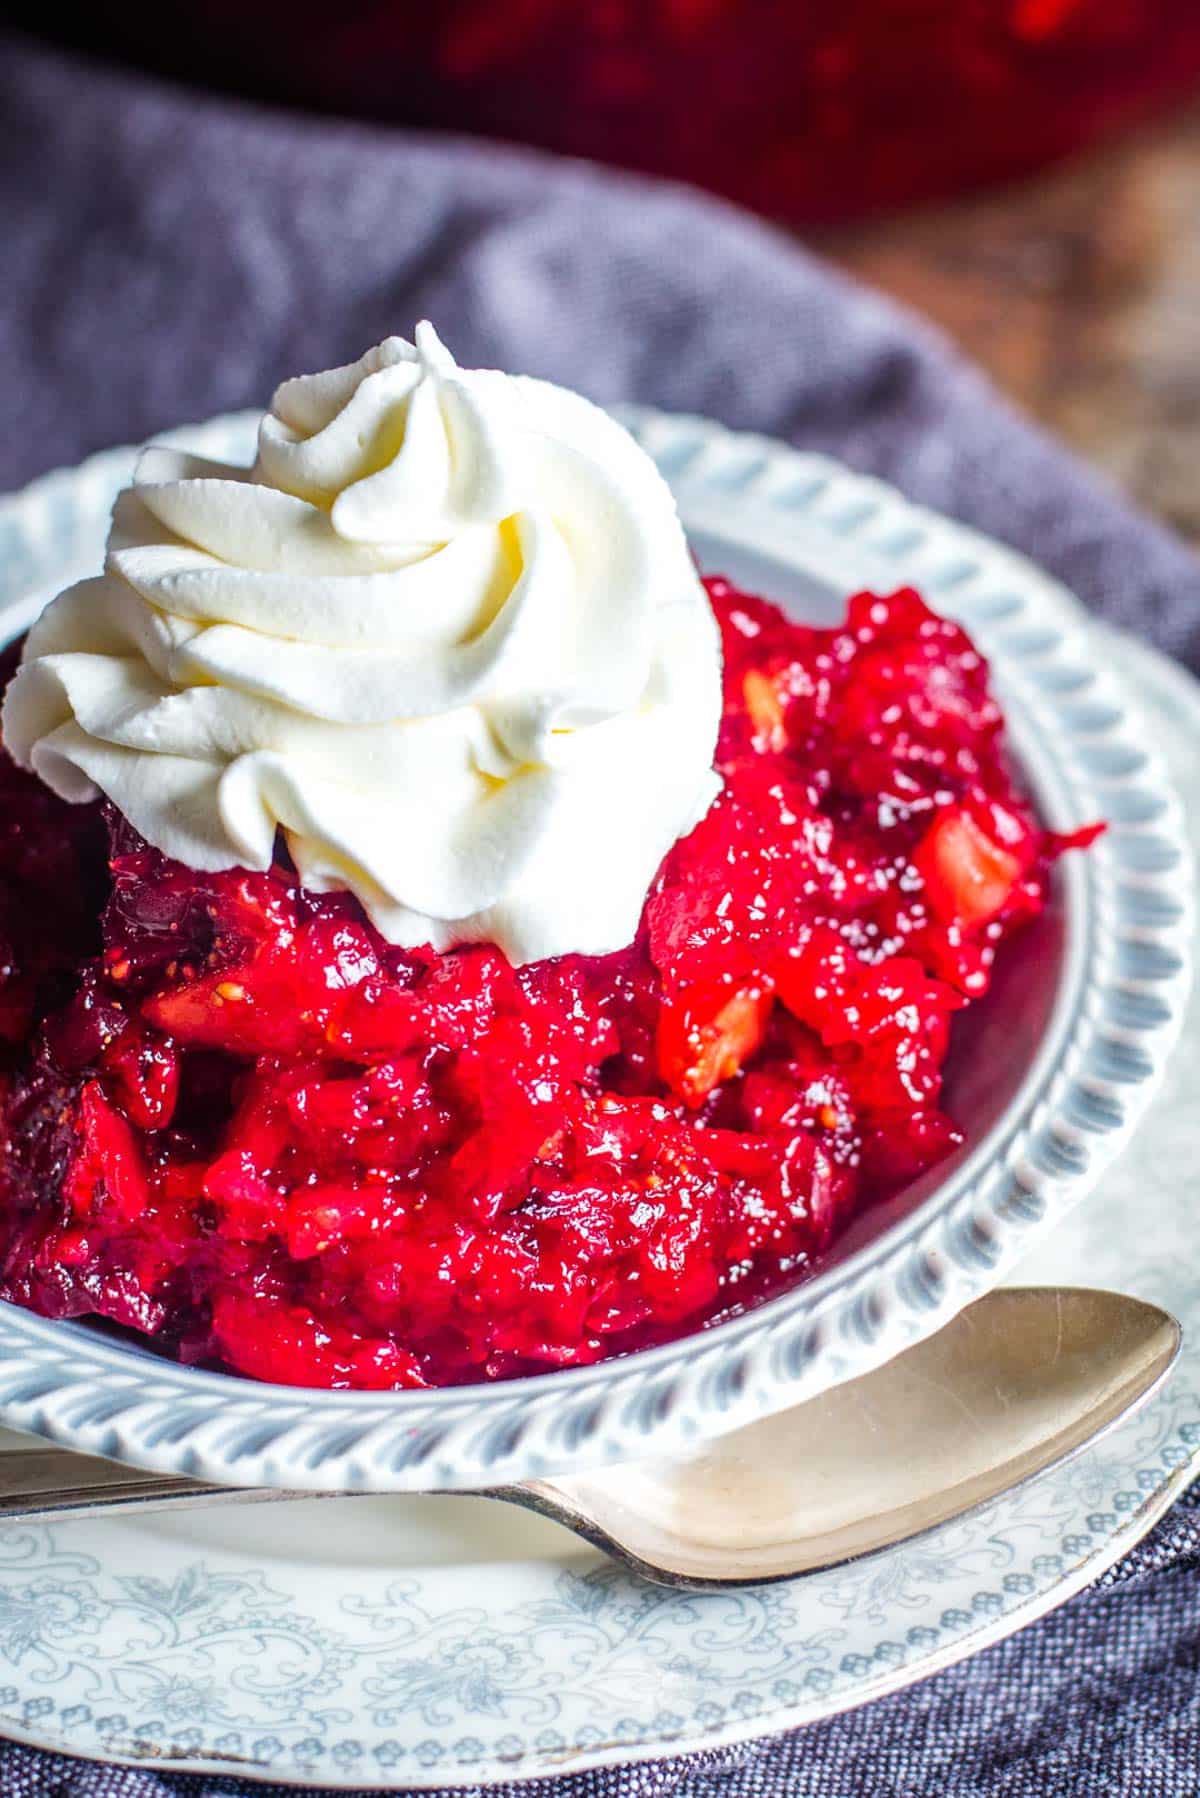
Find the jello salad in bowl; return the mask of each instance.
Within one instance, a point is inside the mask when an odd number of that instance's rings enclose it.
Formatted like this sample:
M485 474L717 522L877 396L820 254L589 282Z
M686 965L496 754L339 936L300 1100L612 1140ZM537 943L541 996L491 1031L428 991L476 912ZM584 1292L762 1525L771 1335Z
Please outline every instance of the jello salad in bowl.
M476 1478L516 1414L503 1392L577 1417L567 1455L634 1371L670 1379L691 1336L740 1358L855 1260L838 1249L845 1230L916 1191L936 1210L940 1176L982 1148L954 1104L955 1069L994 1005L996 972L1038 953L1054 917L1101 956L1121 917L1097 902L1105 865L1104 810L1073 780L1070 818L1043 804L1070 742L1013 754L988 662L970 634L904 583L851 595L837 622L806 622L693 559L670 486L632 433L585 399L538 380L458 367L427 323L339 369L283 382L261 422L251 466L167 444L146 448L115 504L103 569L61 591L9 654L3 707L0 1042L0 1298L40 1318L30 1340L76 1350L166 1404L256 1406L252 1381L312 1391L312 1417L371 1431L392 1408L410 1447L362 1478L414 1484L412 1442L436 1410L473 1450L431 1484ZM171 1441L109 1425L102 1451L170 1464ZM740 1410L787 1400L779 1365ZM645 1419L588 1448L608 1456L645 1437ZM9 1414L63 1434L39 1398ZM1063 902L1057 869L1096 866ZM218 1460L218 1477L246 1478L241 1449Z

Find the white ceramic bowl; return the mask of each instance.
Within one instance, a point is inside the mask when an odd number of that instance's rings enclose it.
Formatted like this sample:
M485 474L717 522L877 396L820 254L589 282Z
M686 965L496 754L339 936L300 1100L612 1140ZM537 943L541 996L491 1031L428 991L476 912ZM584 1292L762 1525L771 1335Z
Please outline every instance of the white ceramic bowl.
M818 1276L752 1312L678 1342L595 1367L436 1393L330 1393L279 1387L173 1365L139 1344L0 1304L0 1422L144 1466L238 1484L374 1491L477 1487L679 1448L863 1373L937 1327L987 1287L1091 1184L1134 1127L1174 1037L1186 990L1191 873L1178 804L1163 771L1145 752L1120 682L1091 662L1064 591L1021 558L828 461L698 420L638 412L625 415L673 485L700 562L818 621L831 621L855 587L916 584L937 607L962 619L993 662L1015 749L1047 823L1063 830L1102 816L1111 828L1090 854L1065 858L1047 914L1007 953L988 1001L963 1020L948 1091L949 1107L968 1133L968 1147L896 1199L859 1217ZM128 477L133 452L120 449L51 475L0 505L0 625L12 636L65 581L97 568L113 494ZM174 436L216 457L249 458L255 418L238 414Z

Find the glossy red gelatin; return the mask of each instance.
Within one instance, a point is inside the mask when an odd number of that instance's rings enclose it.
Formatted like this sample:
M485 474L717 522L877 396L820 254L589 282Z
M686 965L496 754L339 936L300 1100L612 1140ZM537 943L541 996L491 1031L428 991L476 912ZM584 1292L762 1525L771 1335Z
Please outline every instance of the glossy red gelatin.
M95 1315L150 1335L168 1352L269 1380L323 1387L405 1387L498 1378L595 1360L681 1332L807 1273L852 1213L929 1167L960 1139L938 1104L953 1014L986 994L997 945L1044 906L1049 863L1066 843L1043 832L1011 777L985 664L961 628L932 614L914 592L853 598L843 628L814 630L715 579L708 586L725 641L725 709L718 758L726 789L703 822L666 857L631 948L603 958L563 957L514 971L494 948L402 951L379 938L351 897L307 895L283 861L268 873L195 874L149 848L110 808L66 808L4 758L0 766L3 1093L0 1111L0 1295L51 1316Z

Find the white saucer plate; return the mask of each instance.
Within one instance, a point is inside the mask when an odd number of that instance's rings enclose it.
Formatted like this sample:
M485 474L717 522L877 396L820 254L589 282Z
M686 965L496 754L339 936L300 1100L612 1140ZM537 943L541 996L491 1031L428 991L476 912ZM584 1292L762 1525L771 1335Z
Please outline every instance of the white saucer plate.
M529 1777L719 1745L793 1727L909 1683L1013 1630L1087 1583L1134 1543L1200 1467L1200 1277L1191 1270L1194 1103L1183 1069L1200 1051L1200 1005L1194 1002L1151 1115L1084 1205L1037 1238L1038 1217L1024 1219L1001 1255L1009 1276L1117 1286L1169 1306L1185 1324L1185 1350L1173 1378L1145 1411L1078 1460L916 1545L789 1585L713 1596L679 1595L638 1583L547 1521L475 1499L389 1496L96 1520L0 1532L0 1731L43 1746L104 1759L333 1787L401 1789ZM767 481L808 495L785 519L788 564L815 594L912 580L947 611L970 589L1035 597L1037 628L1073 637L1084 666L1121 667L1120 703L1183 792L1200 792L1200 687L1138 644L1084 624L1073 600L1015 556L817 459L795 457L693 422L638 419L677 488L686 521L706 563L770 591L779 552L750 497ZM96 532L123 467L111 460L87 484L60 475L44 540L25 569L6 569L0 594L46 592L95 565ZM1177 921L1188 907L1193 878L1190 852L1173 867ZM1177 970L1163 969L1163 1016L1183 1001L1183 939ZM1151 841L1177 847L1177 819L1157 820ZM1032 1259L1014 1267L1014 1253L1037 1240ZM1162 904L1161 868L1146 892ZM1148 917L1147 934L1161 941L1161 918ZM1191 842L1200 834L1200 811L1187 819Z

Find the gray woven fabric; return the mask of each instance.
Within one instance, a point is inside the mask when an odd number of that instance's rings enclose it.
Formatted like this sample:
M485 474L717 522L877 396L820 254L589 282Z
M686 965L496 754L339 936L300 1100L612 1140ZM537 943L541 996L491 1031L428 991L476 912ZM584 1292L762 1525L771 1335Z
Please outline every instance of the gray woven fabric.
M1017 417L927 328L838 277L762 224L690 193L516 152L288 118L183 95L15 42L0 43L0 406L0 490L104 445L265 398L276 378L357 356L368 343L430 314L461 360L517 368L578 386L599 400L635 399L698 412L830 451L1034 554L1101 612L1200 666L1200 563ZM1200 1507L1185 1504L1104 1584L1016 1638L898 1697L753 1749L549 1782L546 1798L935 1798L1182 1797L1200 1792ZM0 1744L2 1798L212 1798L256 1790L230 1781L94 1768Z

